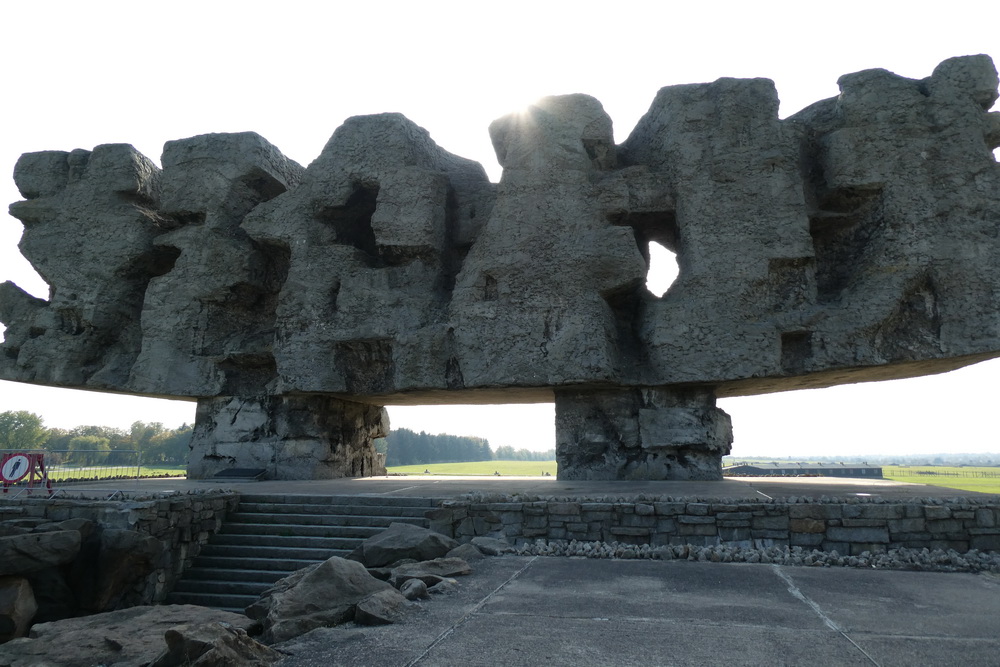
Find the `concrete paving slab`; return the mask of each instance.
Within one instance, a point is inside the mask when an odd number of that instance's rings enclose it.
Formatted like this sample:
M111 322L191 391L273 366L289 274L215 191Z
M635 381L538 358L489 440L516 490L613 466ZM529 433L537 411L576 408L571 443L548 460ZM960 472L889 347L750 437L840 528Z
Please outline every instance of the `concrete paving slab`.
M540 617L660 619L664 621L796 628L801 629L821 629L825 626L817 616L805 613L800 603L779 586L769 568L750 564L719 564L678 561L656 562L641 560L590 560L584 563L574 558L542 558L492 598L484 611L493 614L527 614Z
M1000 664L1000 641L996 638L974 638L871 636L851 636L872 659L874 663L884 667L911 667L922 666L945 667L950 666L973 667L995 667Z
M456 594L427 601L403 624L373 628L345 627L320 630L277 647L292 654L279 667L342 665L384 667L494 665L733 665L999 665L1000 605L996 579L979 575L794 568L766 565L697 563L670 561L621 561L507 556L480 561Z
M749 626L704 625L699 623L663 624L662 619L591 619L549 618L530 615L500 616L489 615L474 618L453 633L418 665L422 667L453 667L457 665L482 667L513 666L578 667L592 665L623 667L647 667L661 665L703 667L711 665L809 665L814 667L861 665L872 665L866 656L841 637L817 630L809 631Z
M912 637L995 638L997 642L997 662L1000 663L1000 613L985 614L984 610L992 609L1000 612L1000 578L986 574L954 573L890 572L844 568L835 570L800 568L780 568L802 594L817 604L826 615L848 634L876 630L879 634Z
M821 478L730 478L720 481L560 481L550 477L503 477L419 475L296 481L188 480L184 478L162 478L118 482L113 488L132 493L153 493L184 492L215 489L232 489L247 493L274 493L312 495L401 495L418 497L449 498L471 493L485 493L588 498L601 497L671 496L678 498L718 498L749 499L797 497L845 497L860 495L900 500L931 497L984 496L988 495L920 484L901 483L890 480ZM66 492L75 494L94 489L109 489L107 481L89 484L72 484L65 487Z

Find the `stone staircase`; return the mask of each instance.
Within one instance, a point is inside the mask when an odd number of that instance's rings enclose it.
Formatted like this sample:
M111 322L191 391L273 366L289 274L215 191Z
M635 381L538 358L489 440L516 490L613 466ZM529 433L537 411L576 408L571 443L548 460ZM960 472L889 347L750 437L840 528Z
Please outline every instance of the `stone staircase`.
M236 512L229 515L221 530L205 546L165 601L170 604L193 604L240 613L274 582L299 569L335 556L346 556L365 539L382 531L395 521L429 527L425 513L437 506L437 500L428 498L370 496L332 496L243 494Z

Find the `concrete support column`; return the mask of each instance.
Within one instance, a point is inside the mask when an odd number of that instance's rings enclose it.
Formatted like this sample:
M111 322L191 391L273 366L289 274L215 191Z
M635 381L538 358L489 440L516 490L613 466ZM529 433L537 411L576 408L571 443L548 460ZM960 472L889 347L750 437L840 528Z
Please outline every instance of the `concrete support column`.
M689 388L556 390L556 457L559 465L558 478L562 480L687 480L721 480L721 458L730 451L733 437L730 417L716 406L712 388Z
M196 479L208 478L222 470L232 468L262 468L267 470L267 478L292 480L374 476L385 474L384 457L376 452L373 440L388 435L389 421L385 408L324 396L213 397L199 400L188 466L188 477Z

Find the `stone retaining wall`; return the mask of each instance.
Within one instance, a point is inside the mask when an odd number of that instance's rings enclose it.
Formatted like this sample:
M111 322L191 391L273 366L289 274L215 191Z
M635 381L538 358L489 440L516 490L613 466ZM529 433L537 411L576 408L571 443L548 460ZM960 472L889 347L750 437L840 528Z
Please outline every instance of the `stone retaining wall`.
M136 591L137 604L147 604L161 602L185 569L189 566L212 535L220 529L228 512L235 511L239 501L239 494L231 491L211 491L202 493L184 494L140 499L110 500L57 498L53 499L39 498L0 499L0 520L29 519L56 521L81 518L91 520L104 528L129 530L152 536L164 544L160 567L144 581L142 591Z
M464 542L479 535L500 535L519 545L538 539L592 541L661 545L688 544L703 546L722 544L747 547L798 546L849 555L885 551L892 547L952 549L964 553L971 549L1000 552L1000 499L922 499L905 502L866 502L856 499L821 501L791 499L787 502L650 499L597 501L575 500L520 500L516 498L493 503L476 499L446 501L430 514L431 528Z

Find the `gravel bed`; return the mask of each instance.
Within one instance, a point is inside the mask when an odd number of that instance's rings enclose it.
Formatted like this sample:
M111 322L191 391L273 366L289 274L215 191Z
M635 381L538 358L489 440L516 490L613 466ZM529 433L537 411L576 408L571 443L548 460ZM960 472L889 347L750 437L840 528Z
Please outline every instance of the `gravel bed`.
M807 550L800 547L773 547L759 548L723 545L707 546L688 545L650 546L617 543L553 540L540 539L513 549L517 555L628 559L652 559L728 563L760 563L792 566L843 567L942 572L987 572L1000 574L1000 554L973 550L961 554L953 550L893 548L881 553L864 552L856 556L843 556L834 551Z

